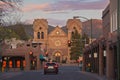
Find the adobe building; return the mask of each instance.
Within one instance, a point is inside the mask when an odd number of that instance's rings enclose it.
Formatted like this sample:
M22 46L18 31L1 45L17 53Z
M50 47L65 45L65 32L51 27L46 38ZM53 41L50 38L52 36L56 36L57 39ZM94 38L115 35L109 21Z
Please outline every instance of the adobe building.
M13 38L14 39L8 40L6 40L1 43L2 47L2 52L1 56L2 54L1 63L0 71L18 71L25 70L23 71L34 70L38 70L42 67L39 66L41 65L40 62L39 56L42 51L41 50L41 46L40 48L41 43L37 44L39 43L34 43L30 41L30 42L23 41L19 40L17 40ZM30 53L33 53L33 58L30 58Z
M107 79L108 80L116 80L118 76L117 70L118 71L117 64L117 60L118 56L117 58L118 53L117 55L118 43L118 39L117 37L119 36L117 32L117 26L118 28L117 21L118 23L117 18L117 0L110 0L110 3L103 12L103 17L102 15L103 23L103 36L98 39L90 44L89 46L85 47L84 52L83 60L84 62L83 69L84 71L88 71L91 72L96 73L101 76L105 76Z
M117 46L118 42L117 44L117 36L118 38L117 31L117 26L118 28L117 21L118 23L117 18L117 0L110 0L110 3L103 12L103 18L102 16L103 22L103 35L105 36L103 36L105 40L104 39L105 45L104 43L106 54L106 60L105 58L106 62L105 60L106 65L105 63L106 67L105 74L107 79L110 80L116 80L117 78L117 48L118 50Z

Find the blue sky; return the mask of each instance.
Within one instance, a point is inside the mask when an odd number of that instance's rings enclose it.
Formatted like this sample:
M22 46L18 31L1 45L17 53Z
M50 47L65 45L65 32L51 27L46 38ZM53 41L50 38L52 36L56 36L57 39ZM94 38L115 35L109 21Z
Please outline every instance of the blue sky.
M34 19L41 18L47 19L48 20L48 24L50 25L57 26L57 25L62 26L66 25L66 21L69 19L73 18L73 16L81 16L85 17L89 19L101 19L102 15L102 12L108 4L109 2L109 0L24 0L24 4L22 9L23 11L23 16L22 21L25 21L27 23L32 23ZM84 19L80 19L83 21L84 21Z

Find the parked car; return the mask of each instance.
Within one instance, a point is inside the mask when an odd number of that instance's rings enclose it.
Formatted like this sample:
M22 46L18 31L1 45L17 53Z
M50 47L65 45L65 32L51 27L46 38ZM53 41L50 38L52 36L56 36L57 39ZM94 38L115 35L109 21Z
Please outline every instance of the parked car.
M46 62L44 66L44 74L49 73L54 73L58 74L58 67L59 67L57 63L55 62Z

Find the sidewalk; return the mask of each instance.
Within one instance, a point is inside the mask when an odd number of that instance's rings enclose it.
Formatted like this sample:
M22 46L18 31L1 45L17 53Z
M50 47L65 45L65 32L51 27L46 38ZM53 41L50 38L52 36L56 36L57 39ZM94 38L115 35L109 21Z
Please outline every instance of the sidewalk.
M88 76L90 76L94 77L99 80L107 80L105 76L99 76L98 74L89 72L82 72L81 70L82 73Z
M94 77L99 80L107 80L105 76L99 76L98 74L94 73L81 71L81 73L85 74L85 75ZM61 66L77 66L79 65L75 63L73 64L61 64Z
M1 80L9 78L15 76L22 74L22 72L0 72L0 78Z

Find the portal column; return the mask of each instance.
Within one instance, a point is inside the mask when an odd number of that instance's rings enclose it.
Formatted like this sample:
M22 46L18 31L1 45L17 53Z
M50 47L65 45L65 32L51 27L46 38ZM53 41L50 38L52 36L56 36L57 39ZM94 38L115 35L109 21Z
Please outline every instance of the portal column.
M99 75L102 76L103 76L104 69L103 68L103 58L104 60L103 55L103 48L101 44L98 45L100 45L99 48Z
M29 53L25 53L25 61L26 63L25 70L28 71L30 70L30 62Z
M113 50L112 45L109 44L107 48L107 76L108 80L112 80L114 76L114 73L113 75L114 71L114 54Z

